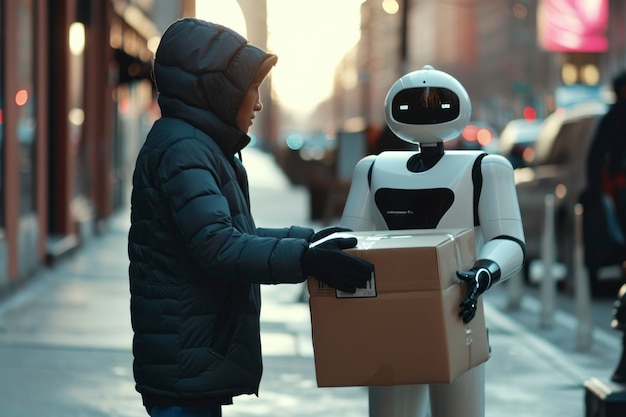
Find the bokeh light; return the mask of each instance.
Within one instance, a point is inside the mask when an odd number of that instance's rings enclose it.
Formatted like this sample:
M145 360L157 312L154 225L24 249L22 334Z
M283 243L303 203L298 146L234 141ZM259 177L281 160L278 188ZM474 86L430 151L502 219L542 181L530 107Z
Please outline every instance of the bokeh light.
M383 0L382 3L382 7L384 11L388 14L394 15L394 14L398 13L399 9L399 5L397 1L395 0Z
M293 150L297 150L301 149L304 144L304 139L302 135L298 134L290 134L286 139L286 144L289 149Z

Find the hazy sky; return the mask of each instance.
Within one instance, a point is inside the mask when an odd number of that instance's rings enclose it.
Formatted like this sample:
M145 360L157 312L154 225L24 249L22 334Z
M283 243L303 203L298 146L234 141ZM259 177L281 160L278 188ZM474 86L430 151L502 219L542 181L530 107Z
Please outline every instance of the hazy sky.
M364 0L267 0L268 22L268 49L279 56L278 64L272 72L273 87L282 105L288 109L300 113L308 113L321 101L327 98L332 92L333 75L334 69L347 51L355 45L359 38L360 5ZM234 29L244 34L245 28L239 7L235 0L198 0L196 4L197 17L211 19Z

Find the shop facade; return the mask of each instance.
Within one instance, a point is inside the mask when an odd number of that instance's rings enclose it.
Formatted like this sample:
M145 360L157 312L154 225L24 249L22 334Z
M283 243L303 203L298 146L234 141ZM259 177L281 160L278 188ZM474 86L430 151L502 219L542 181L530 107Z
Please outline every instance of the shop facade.
M150 19L154 1L110 0L0 0L0 171L0 295L25 282L40 268L52 264L61 257L73 251L107 226L107 219L128 202L129 183L135 156L147 128L155 116L155 95L149 75L152 54L149 43L158 42L159 31Z

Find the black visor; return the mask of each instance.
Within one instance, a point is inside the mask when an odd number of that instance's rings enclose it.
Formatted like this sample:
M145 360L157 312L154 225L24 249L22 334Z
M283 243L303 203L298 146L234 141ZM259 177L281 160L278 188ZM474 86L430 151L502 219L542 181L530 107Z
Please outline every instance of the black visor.
M457 118L460 112L458 96L452 91L448 89L440 87L418 87L416 88L411 88L400 91L393 99L392 104L392 115L395 120L401 123L410 124L437 124L451 121Z

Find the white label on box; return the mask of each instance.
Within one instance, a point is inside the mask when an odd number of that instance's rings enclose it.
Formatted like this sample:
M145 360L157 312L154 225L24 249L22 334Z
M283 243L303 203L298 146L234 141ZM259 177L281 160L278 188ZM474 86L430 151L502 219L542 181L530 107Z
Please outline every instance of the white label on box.
M350 293L339 290L336 290L336 298L372 298L377 296L375 282L375 274L373 270L371 276L371 277L366 286L366 288L357 288L355 293Z

